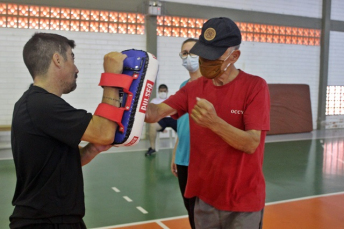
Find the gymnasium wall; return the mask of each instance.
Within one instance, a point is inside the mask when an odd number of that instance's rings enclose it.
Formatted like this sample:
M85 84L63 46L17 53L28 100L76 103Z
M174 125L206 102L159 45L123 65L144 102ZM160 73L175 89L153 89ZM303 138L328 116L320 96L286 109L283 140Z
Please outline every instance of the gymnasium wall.
M344 13L343 15L344 9L344 1L340 0L332 0L331 17L332 20L344 21Z
M75 63L79 70L77 82L77 89L73 92L63 96L72 106L85 109L91 112L94 111L101 100L102 90L98 85L101 73L103 72L103 56L107 53L113 51L120 51L131 48L141 49L145 49L145 36L141 35L131 35L99 33L74 32L58 31L48 31L65 36L76 41L76 47L73 51L75 54ZM24 45L33 33L41 30L0 28L0 64L0 105L0 125L6 125L11 123L12 117L13 106L32 81L31 77L23 62L22 51Z
M344 32L338 32L332 31L330 34L330 47L329 54L330 52L329 59L329 72L328 85L344 85L344 69L343 65L344 57Z
M252 74L257 75L265 79L267 83L274 84L278 83L285 84L309 84L311 93L312 110L314 126L318 107L318 88L320 52L320 46L310 46L283 44L278 44L251 42L243 42L241 46L241 57L235 65L242 70ZM178 90L179 86L184 80L188 79L188 75L185 69L181 64L181 60L178 55L183 38L163 37L159 37L158 42L158 56L160 61L162 60L159 73L158 83L165 83L170 87L169 91L173 93Z
M243 42L241 46L242 55L235 66L249 73L261 76L269 83L306 84L310 85L312 109L314 128L316 128L318 101L320 56L320 46L314 46L252 42ZM133 35L55 31L45 31L58 33L76 41L77 46L74 51L76 55L76 64L80 71L78 79L78 88L69 95L62 96L72 105L93 112L100 100L101 90L97 85L102 68L102 61L103 55L110 51L121 51L129 48L146 49L146 35ZM0 28L0 77L0 125L10 125L14 101L15 102L32 81L23 63L21 54L23 45L36 30ZM322 10L322 0L305 0L301 1L295 0L287 1L277 0L248 0L244 1L236 0L231 1L221 0L217 1L197 0L190 0L186 3L207 6L250 11L271 13L283 15L294 15L316 19L321 18ZM166 83L169 87L170 94L174 94L178 89L180 84L189 77L179 58L180 45L187 38L159 36L157 40L157 55L160 65L158 77L156 84ZM342 66L344 53L343 32L331 32L329 76L329 81L344 86L341 76L343 72ZM332 0L332 19L344 21L344 5L342 0ZM49 1L41 0L41 5L50 5ZM186 1L171 0L167 2L181 3ZM107 8L99 1L100 9ZM21 0L27 4L34 4L29 1ZM83 4L79 4L77 8L83 8Z
M312 46L250 42L243 42L241 46L242 55L235 66L249 73L260 76L270 83L297 84L310 84L313 120L314 128L316 128L316 122L318 105L320 46ZM234 1L216 1L196 0L187 2L190 4L205 5L215 7L223 7L235 9L257 11L319 18L321 17L322 1L320 0L315 1L311 0L305 1L276 1L272 0L256 1L242 1L238 0ZM168 61L168 65L163 64L160 68L158 83L165 83L170 86L170 92L174 93L179 88L179 84L188 78L187 73L181 64L181 61L175 50L180 50L180 45L184 39L171 37L158 37L158 56L159 60ZM177 2L181 3L186 1L172 0L171 2Z
M322 6L322 0L287 0L289 1L281 0L229 0L218 0L214 1L204 0L187 0L189 1L181 0L168 0L168 2L173 2L184 3L207 6L229 8L243 10L264 12L280 14L289 15L295 15L308 17L321 18Z
M344 30L340 31L331 31L330 34L329 60L328 73L328 85L332 86L339 85L344 86L344 69L343 65L344 61ZM340 0L332 0L331 15L331 19L344 23L344 1ZM334 116L326 116L326 120L323 125L327 128L344 128L344 115L336 115Z

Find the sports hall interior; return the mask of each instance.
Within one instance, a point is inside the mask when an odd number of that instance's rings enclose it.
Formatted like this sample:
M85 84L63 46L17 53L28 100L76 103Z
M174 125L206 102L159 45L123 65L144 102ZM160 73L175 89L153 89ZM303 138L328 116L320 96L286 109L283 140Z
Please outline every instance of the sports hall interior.
M265 0L228 1L188 0L151 1L147 0L61 0L57 1L39 0L9 0L0 2L0 105L0 180L2 184L0 191L0 228L8 228L9 217L13 210L12 201L16 180L10 140L13 105L33 81L22 60L22 49L26 41L36 32L50 32L60 34L76 41L75 62L79 70L76 90L62 97L74 107L93 112L101 100L102 90L98 85L103 68L103 57L107 52L131 49L145 50L157 56L159 63L159 70L151 98L156 97L158 84L166 84L169 88L169 95L174 94L189 76L182 64L179 54L182 42L189 37L198 38L203 24L208 18L225 16L236 22L242 33L241 56L235 66L243 71L262 77L269 85L271 100L271 128L266 139L263 171L266 179L266 203L263 225L263 229L344 229L344 67L344 2L340 0L291 0L287 1ZM140 142L132 147L114 147L98 156L89 164L83 167L86 211L84 220L88 228L97 229L126 228L161 229L185 229L189 227L177 180L170 171L171 155L177 134L170 130L160 134L157 140L158 152L150 157L143 156L149 146L146 123L144 124Z

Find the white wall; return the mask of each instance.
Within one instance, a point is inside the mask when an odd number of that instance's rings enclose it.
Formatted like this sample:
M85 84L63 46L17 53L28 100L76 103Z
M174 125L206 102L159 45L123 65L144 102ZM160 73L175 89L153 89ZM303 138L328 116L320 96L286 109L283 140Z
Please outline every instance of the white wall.
M244 42L241 46L242 55L236 66L249 73L261 76L269 83L289 83L310 84L314 129L316 120L318 105L318 89L320 53L320 46L310 46L248 42ZM97 86L102 68L103 55L111 51L120 51L131 48L141 49L145 50L145 35L131 35L77 32L47 31L58 33L76 41L77 46L74 51L76 56L76 63L80 71L78 81L78 87L76 91L63 97L72 105L93 112L101 98L101 89ZM0 79L0 125L6 125L10 124L14 104L32 81L22 59L22 48L25 43L36 30L0 28ZM191 1L187 2L193 4L227 7L240 9L270 12L303 16L320 17L322 0L307 0L299 1L293 0L289 1L273 0L255 1L251 0L215 1L211 2L203 0ZM168 84L170 94L174 94L179 89L179 85L188 78L188 74L181 64L182 62L178 55L181 44L186 38L166 37L158 37L157 57L160 65L156 86L162 83ZM336 32L331 32L330 41L329 84L344 85L343 75L344 41L344 33ZM332 17L343 20L343 0L333 0ZM178 0L170 0L176 2L183 2Z
M330 34L330 43L329 54L328 85L344 86L344 69L343 65L344 61L344 32L336 32L332 31ZM326 120L323 124L327 128L344 128L344 115L336 115L334 116L326 116Z
M310 87L314 128L316 125L316 121L318 105L318 99L320 51L320 46L308 46L298 45L278 44L249 42L243 42L240 47L242 54L235 66L251 74L257 75L265 79L269 83L302 84L308 84ZM181 64L181 60L178 55L180 51L180 47L185 38L163 37L158 37L158 58L161 63L158 79L158 84L163 83L168 84L170 94L174 94L178 90L181 83L189 77L187 71Z
M79 70L77 82L77 89L73 92L67 95L63 95L63 98L73 106L78 108L87 109L90 113L94 111L101 100L102 90L98 85L101 73L103 72L103 56L107 53L113 51L121 51L132 48L139 49L145 49L145 35L130 35L116 34L94 33L76 32L54 31L44 31L45 32L57 33L71 39L76 40L76 47L73 51L76 57L75 62ZM33 34L37 30L23 29L0 28L0 64L0 102L1 106L0 111L0 125L7 125L11 123L12 117L13 105L28 87L32 80L23 62L22 55L22 50L25 43Z
M303 83L310 84L313 115L313 121L315 122L317 113L319 65L319 58L320 46L312 46L292 45L249 42L244 42L241 46L242 55L239 60L236 66L249 73L261 76L269 83ZM145 36L139 35L130 35L70 32L60 32L58 33L76 41L77 46L74 51L76 56L76 64L80 71L77 83L78 87L75 91L68 95L62 96L73 106L93 112L101 99L101 89L97 86L102 68L102 59L104 54L111 51L120 51L131 48L145 49ZM33 30L5 29L0 29L1 38L6 40L0 44L1 49L5 51L0 54L1 62L0 75L1 85L1 96L0 100L3 105L0 110L0 124L10 124L12 115L13 105L27 87L31 83L31 79L23 63L21 55L22 48L24 44L34 32ZM186 38L164 37L158 37L158 51L157 55L160 65L156 85L163 83L167 84L169 88L169 95L173 94L178 90L181 83L188 78L188 74L183 66L179 54L181 44ZM6 44L11 40L11 45Z
M169 95L174 94L179 88L181 83L189 78L189 75L187 71L182 65L182 61L178 54L181 50L181 44L187 38L165 37L158 37L158 51L157 56L160 64L158 77L156 84L157 86L163 83L167 85L169 89Z
M0 105L1 103L0 112L0 124L10 124L12 117L13 106L20 96L29 86L32 80L23 62L22 54L22 50L25 43L33 32L33 31L24 30L6 29L0 29L0 83Z
M316 128L316 121L318 105L318 96L320 61L320 46L307 46L299 45L277 44L263 43L247 42L243 42L241 48L242 54L236 65L236 67L241 69L251 74L257 75L265 79L268 84L306 84L310 86L311 101L313 120L313 127Z
M344 32L336 32L332 31L331 33L330 31L330 41L329 58L329 62L328 81L328 85L343 85L344 87Z
M344 21L344 1L342 0L332 0L331 15L331 19L334 20Z
M204 0L166 0L169 2L183 3L208 6L217 7L229 8L243 10L264 12L280 14L300 16L319 18L321 18L322 12L322 0L259 0L218 0L214 1ZM334 0L337 1L343 1L341 0Z
M344 32L339 32L331 31L330 34L329 62L328 81L328 85L339 85L344 86L344 69L343 65L344 61ZM344 0L332 0L331 13L331 19L333 20L344 21ZM328 128L344 128L344 115L338 115L334 116L327 116L324 125Z

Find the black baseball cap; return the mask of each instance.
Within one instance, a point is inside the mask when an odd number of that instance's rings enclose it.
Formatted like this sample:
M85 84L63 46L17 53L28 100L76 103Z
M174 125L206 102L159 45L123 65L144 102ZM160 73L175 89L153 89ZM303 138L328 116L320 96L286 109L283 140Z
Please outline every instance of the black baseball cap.
M201 35L199 36L199 40L193 47L190 51L190 53L193 53L203 58L210 60L215 60L222 56L229 47L236 46L241 44L241 33L238 27L235 22L228 18L224 17L217 18L211 18L203 25Z

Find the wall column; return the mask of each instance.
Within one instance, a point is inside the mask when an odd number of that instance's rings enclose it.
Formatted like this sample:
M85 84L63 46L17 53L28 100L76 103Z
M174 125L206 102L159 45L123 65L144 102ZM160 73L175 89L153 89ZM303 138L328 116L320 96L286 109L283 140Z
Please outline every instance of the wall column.
M328 76L329 54L330 37L331 21L331 0L323 0L322 17L321 33L320 54L320 68L319 87L318 108L317 129L319 130L325 128L324 122L326 121L326 114L325 116L326 108L326 93L328 81Z

